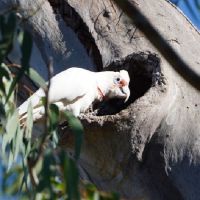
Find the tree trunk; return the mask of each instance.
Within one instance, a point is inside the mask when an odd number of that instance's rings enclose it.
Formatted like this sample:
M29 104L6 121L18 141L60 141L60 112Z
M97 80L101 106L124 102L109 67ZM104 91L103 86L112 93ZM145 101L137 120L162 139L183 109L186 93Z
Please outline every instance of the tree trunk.
M63 26L57 26L58 22L55 17L55 12L61 16L60 20L64 20L67 26L71 27L85 47L88 53L93 59L97 70L112 70L127 69L131 78L130 86L132 95L126 105L116 100L104 103L98 107L98 116L94 116L90 112L84 115L82 119L85 129L84 143L79 163L81 177L94 183L98 188L108 191L116 191L124 197L131 199L150 199L154 200L169 199L199 199L200 193L200 126L199 122L200 116L200 93L191 86L176 73L162 56L111 0L87 0L83 1L71 0L48 1L40 10L40 15L34 14L34 24L29 18L25 25L28 29L32 31L34 38L43 55L43 59L47 61L49 55L53 55L56 60L65 59L67 46L58 46L68 40ZM177 8L171 5L168 1L158 0L136 0L131 2L143 13L170 44L196 71L200 71L200 37L199 33ZM42 36L41 26L35 26L43 19L47 23L55 23L57 32L54 25L50 26L45 32L54 33L47 39ZM73 153L73 143L67 130L64 130L65 134L62 139L62 143L68 151ZM48 10L53 6L54 12Z

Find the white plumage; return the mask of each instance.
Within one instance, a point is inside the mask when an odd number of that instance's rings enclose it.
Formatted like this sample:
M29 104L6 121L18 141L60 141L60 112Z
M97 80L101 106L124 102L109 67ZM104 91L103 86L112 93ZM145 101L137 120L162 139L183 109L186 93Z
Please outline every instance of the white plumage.
M72 112L75 116L79 116L80 112L85 112L94 101L97 100L101 101L105 98L124 98L126 102L130 95L129 84L130 79L127 71L123 70L119 72L108 71L102 72L92 72L84 69L78 68L70 68L56 75L50 80L49 99L49 103L54 103L58 106L60 110L68 110ZM27 116L27 111L29 103L31 102L33 109L33 120L36 121L44 116L44 107L41 103L41 98L45 97L45 93L42 88L40 88L20 106L19 105L18 111L21 119L25 119Z

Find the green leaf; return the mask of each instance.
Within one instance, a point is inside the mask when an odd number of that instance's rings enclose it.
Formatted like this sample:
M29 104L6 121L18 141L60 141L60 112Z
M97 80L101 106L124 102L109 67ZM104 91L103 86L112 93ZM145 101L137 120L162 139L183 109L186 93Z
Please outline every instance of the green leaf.
M49 107L49 111L50 111L49 115L50 121L50 131L55 131L57 129L59 122L59 111L58 106L54 104L50 104Z
M32 131L33 125L33 110L31 102L29 102L27 113L26 125L25 134L26 138L29 139L31 138Z
M32 46L32 40L30 34L28 32L24 32L23 38L21 46L22 55L21 62L22 67L21 68L18 73L13 80L10 87L8 94L6 98L6 102L8 102L9 99L15 88L15 87L26 71L28 71L29 67L29 61L31 56Z
M22 189L25 184L26 187L26 192L28 189L28 182L27 184L28 180L28 172L27 163L24 163L24 159L22 159L22 166L23 172L23 176L19 190L20 194L22 191Z
M52 140L53 140L52 144L53 148L56 148L59 141L59 140L58 136L57 131L53 131L52 136Z
M91 199L96 200L100 200L100 195L96 190L93 195L93 198Z
M55 166L55 160L53 156L52 151L49 150L48 152L48 149L44 155L44 160L41 173L40 176L40 181L38 186L37 187L37 192L41 192L45 190L47 190L47 192L50 196L50 199L55 199L55 195L53 191L52 181L51 181L54 176L55 178L55 173L53 169L53 166Z
M59 122L59 110L58 106L54 104L50 104L49 107L49 126L48 124L49 131L50 135L51 133L52 139L52 144L55 149L58 143L58 137L57 133Z
M68 194L68 200L78 200L80 199L79 186L78 188L79 182L79 175L77 167L75 161L69 158L68 157L64 151L61 154L61 160L63 168L63 172L65 188L65 193Z
M21 46L21 50L22 54L21 62L22 68L25 68L25 70L28 70L29 66L29 62L31 57L32 48L33 44L31 36L27 31L24 31L23 34L23 38Z
M14 37L15 36L16 22L16 17L14 13L10 13L8 17L7 18L7 22L5 16L0 16L0 27L2 39L0 42L0 64L2 63L5 56L11 51Z
M18 127L19 120L18 119L18 114L17 109L12 115L12 117L11 115L9 119L8 117L8 121L6 127L6 132L8 136L9 134L10 139L14 138L16 131Z
M32 81L36 83L39 87L42 87L45 91L47 89L47 85L44 79L40 76L38 72L32 68L29 68L29 72L27 74L31 79Z
M23 143L23 133L18 125L18 128L16 132L15 142L14 155L14 159L16 162L17 156L18 156L21 149L24 144Z
M8 80L10 80L10 76L8 70L4 68L7 66L1 64L0 71L0 76L1 78L4 77Z
M74 134L75 136L75 159L78 160L80 155L82 142L83 140L83 136L84 130L82 125L79 119L77 118L71 113L67 111L63 113L66 118L70 128Z
M3 125L4 120L5 122L6 114L5 109L3 104L4 103L0 102L0 124Z
M5 95L6 94L5 83L6 80L4 79L10 80L10 76L9 71L6 65L2 63L0 66L0 89L4 94Z
M27 119L26 119L24 131L25 133L23 140L23 146L22 150L24 158L28 158L27 157L29 154L31 150L31 139L32 135L33 121L33 109L30 101L29 103L27 113Z
M18 114L16 110L10 118L9 117L6 125L6 132L3 136L2 147L2 154L5 155L5 151L7 144L11 142L12 139L14 139L18 128Z
M24 71L23 73L23 70L20 70L19 72L13 80L9 89L9 91L6 98L6 103L7 103L15 88L15 87L23 75Z
M23 149L24 159L26 159L31 151L32 150L31 147L31 140L29 139L25 139L25 137L23 141L24 143L24 147L23 145L24 148Z
M14 160L16 160L17 157L20 151L23 144L23 134L20 129L18 115L17 111L16 111L10 116L9 114L8 119L5 129L6 131L3 136L2 141L2 155L5 156L6 156L6 147L9 147L7 153L8 151L9 156L8 165L8 169L10 168Z
M9 150L8 163L7 171L9 171L12 165L14 160L14 156L11 150L10 152Z

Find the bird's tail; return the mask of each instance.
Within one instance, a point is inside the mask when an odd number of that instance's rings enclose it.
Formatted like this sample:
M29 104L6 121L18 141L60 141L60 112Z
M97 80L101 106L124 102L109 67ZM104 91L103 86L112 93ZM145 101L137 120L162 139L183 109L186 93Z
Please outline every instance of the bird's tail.
M33 113L34 111L33 115L38 115L36 114L41 112L43 108L42 103L42 97L46 96L45 95L44 91L41 89L40 89L38 90L23 103L18 107L18 112L20 120L21 125L22 124L26 121L28 108L31 103L31 105L33 109Z

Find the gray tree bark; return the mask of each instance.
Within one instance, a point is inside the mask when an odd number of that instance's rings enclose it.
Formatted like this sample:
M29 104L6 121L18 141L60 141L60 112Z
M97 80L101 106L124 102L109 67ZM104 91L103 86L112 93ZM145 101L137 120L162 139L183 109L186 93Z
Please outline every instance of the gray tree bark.
M131 78L130 86L131 90L131 96L126 106L116 100L102 104L98 108L99 116L94 116L90 112L85 114L82 119L85 130L84 142L79 163L81 177L94 183L98 188L108 191L116 191L124 197L130 199L150 199L154 200L169 199L181 199L194 200L199 199L200 193L200 93L177 74L168 63L135 26L131 22L111 0L99 1L87 0L83 1L67 0L59 0L57 1L46 1L36 14L25 21L24 25L32 33L36 43L41 51L44 60L47 61L49 54L53 56L58 64L67 58L67 48L65 41L67 37L63 31L64 22L61 27L56 20L55 13L59 14L66 24L72 28L91 56L98 70L118 70L123 68L128 70ZM200 72L200 37L199 33L177 8L171 5L168 1L158 0L136 0L131 2L136 4L138 8L153 24L166 40L196 71ZM73 141L67 129L61 143L68 151L73 153ZM26 9L24 1L19 0L22 17ZM28 9L36 2L29 1Z

